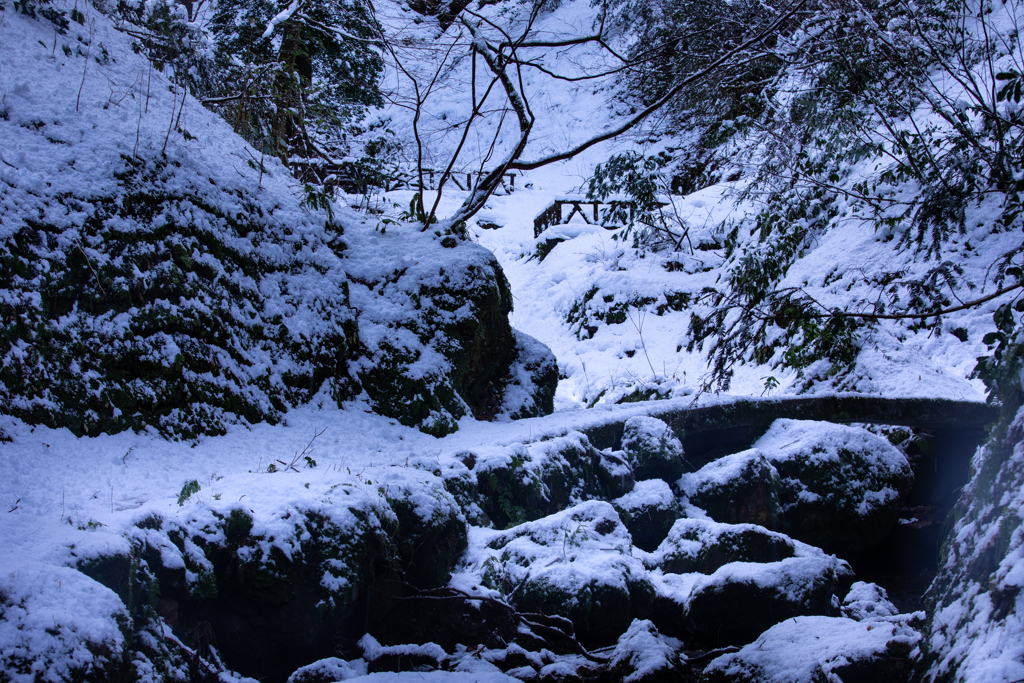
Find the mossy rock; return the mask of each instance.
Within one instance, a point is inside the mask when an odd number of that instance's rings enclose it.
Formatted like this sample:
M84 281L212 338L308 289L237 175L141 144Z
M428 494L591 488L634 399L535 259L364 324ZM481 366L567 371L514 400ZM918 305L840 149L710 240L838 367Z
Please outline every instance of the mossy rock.
M422 352L416 349L401 349L388 343L382 343L379 360L358 376L363 388L374 402L375 412L397 419L403 425L413 427L438 438L445 436L458 430L458 420L467 414L469 408L451 383L451 378L441 373L420 374L411 372L411 367L422 357Z
M642 416L628 418L624 426L622 441L622 447L632 467L636 480L657 479L674 482L682 475L685 463L682 443L667 424L657 418Z
M768 628L786 619L801 615L830 615L833 611L833 596L848 586L853 573L846 563L805 544L796 544L794 556L768 563L732 562L721 566L709 575L700 574L684 596L676 593L660 594L655 607L654 621L662 631L709 647L747 644Z
M820 422L788 420L778 420L756 444L779 474L779 498L782 509L782 530L790 536L828 551L841 553L862 551L881 542L898 518L903 499L913 483L913 472L907 459L884 438L859 428Z
M197 666L205 666L212 671L220 666L215 655L195 641L188 638L178 619L178 603L175 599L162 597L161 584L156 574L146 561L146 544L137 538L130 539L130 547L121 552L109 552L105 549L98 555L86 554L80 557L81 550L74 546L71 553L77 557L76 566L82 573L115 592L125 606L128 617L126 633L130 633L130 648L125 652L124 663L138 671L149 671L154 679L168 683L190 683L189 671ZM166 626L197 648L194 654L189 654L163 636ZM136 680L123 669L118 675L102 680L119 681Z
M680 514L679 503L667 482L655 478L637 482L633 490L624 496L611 501L629 532L634 544L643 550L650 552L656 550L669 533Z
M520 589L515 598L515 604L519 611L562 616L572 621L577 638L584 643L595 645L607 645L616 641L634 619L644 619L651 616L656 591L645 577L624 574L621 581L611 583L596 579L569 585L559 585L544 577L527 581Z
M780 623L737 652L726 654L714 660L705 668L702 680L708 683L762 683L766 681L785 681L789 683L821 683L825 681L842 681L846 683L866 683L910 680L913 664L910 653L921 640L920 634L903 619L874 621L866 628L864 623L840 617L814 616L799 616Z
M438 484L428 489L415 491L405 488L397 495L386 493L387 500L397 519L397 528L392 535L397 552L397 569L404 582L417 589L429 589L446 585L450 577L450 572L467 545L467 532L466 521L453 497ZM428 496L433 498L432 505L424 505L422 499Z
M9 322L0 338L0 353L14 360L0 369L0 410L28 421L87 435L153 427L174 438L223 433L229 423L279 420L285 410L308 400L331 378L338 396L346 394L346 369L355 329L340 261L344 246L336 229L325 230L309 225L285 226L263 213L253 187L213 185L193 164L123 157L114 192L100 196L40 196L48 215L82 215L85 222L33 220L12 224L0 249L0 317ZM293 279L313 276L323 284L299 305L279 299L269 304L265 293L287 288ZM299 248L285 235L302 230L306 244ZM265 257L267 244L281 245L274 259ZM306 254L315 250L325 258L314 264ZM29 352L11 355L23 343Z
M712 574L724 565L736 562L767 564L794 557L796 548L793 540L784 535L750 524L731 525L718 523L707 520L683 519L675 523L656 553L660 567L667 573L682 574L691 573Z
M571 432L567 435L529 444L510 447L504 459L492 458L475 466L481 508L497 528L504 528L543 517L567 508L575 501L603 496L607 488L607 475L600 466L603 457L589 443L585 436L578 432Z
M26 681L57 681L73 683L103 683L134 680L130 649L133 635L130 618L117 596L96 581L71 568L38 564L0 580L0 632L4 641L0 651L0 683L19 683Z
M730 524L754 524L773 530L779 530L782 526L782 508L780 500L780 482L778 473L768 459L760 452L754 449L717 459L696 472L683 475L678 484L690 503L702 509L715 521Z
M509 369L508 377L502 392L500 407L496 415L499 419L505 417L514 420L543 416L552 413L554 409L554 397L558 382L558 366L554 356L548 347L534 338L517 330L513 330L516 342L515 357Z
M628 494L633 490L636 484L633 471L625 457L621 452L607 451L594 451L591 456L601 489L601 497L607 499L619 498Z
M130 551L119 553L103 554L78 560L75 565L78 570L87 576L115 592L128 610L130 614L134 613L137 601L137 588L133 583L138 580L137 573L137 561L132 556Z
M648 618L653 607L654 590L642 563L630 553L632 542L615 509L604 501L589 501L544 518L526 523L501 533L491 540L483 550L484 559L478 567L481 584L499 591L520 611L562 616L572 621L577 635L584 642L603 645L613 643L634 618Z
M480 492L478 479L471 468L464 469L446 469L443 474L443 484L445 489L454 499L456 503L466 517L467 522L479 526L489 526L492 522L480 505ZM461 455L468 462L475 466L475 455L467 451Z
M174 600L180 633L188 633L200 626L213 637L224 660L244 674L283 677L327 648L347 624L368 585L376 558L387 555L389 543L382 530L397 527L397 520L389 509L364 501L330 517L317 510L285 509L273 517L274 534L256 533L250 512L240 507L222 511L198 509L200 516L185 523L171 518L140 536L145 540L144 556L158 578L163 600ZM342 517L348 520L344 525L334 520Z
M361 385L373 401L378 412L439 437L458 430L458 420L465 415L486 416L494 405L496 389L507 375L515 356L515 339L507 318L513 307L509 285L494 255L477 245L459 242L455 249L445 249L442 258L425 258L413 267L402 267L384 278L384 284L373 282L368 285L374 296L384 297L402 311L399 316L377 321L374 309L360 312L360 323L381 337L369 351L372 356L358 360L353 367ZM426 249L443 247L418 245Z

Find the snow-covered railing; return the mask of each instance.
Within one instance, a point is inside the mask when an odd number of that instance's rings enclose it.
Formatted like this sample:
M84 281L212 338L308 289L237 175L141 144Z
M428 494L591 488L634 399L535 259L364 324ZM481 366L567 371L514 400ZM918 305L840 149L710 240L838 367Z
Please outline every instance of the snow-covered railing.
M390 179L389 185L384 189L388 191L400 189L416 189L419 175L417 171L400 172L397 178ZM474 175L478 179L487 174L481 172L453 173L449 174L449 179L459 190L468 191L474 186ZM432 169L423 169L423 175L424 189L431 190L437 189L437 185L443 175L443 171L436 171ZM516 173L510 171L503 175L501 189L506 193L511 193L515 191L515 181Z
M690 464L699 466L717 457L748 448L777 419L817 420L838 423L858 423L905 426L924 430L938 437L936 441L945 445L947 450L969 455L984 438L987 426L999 419L999 407L984 402L921 397L889 397L851 394L837 394L820 396L774 397L770 398L744 397L697 406L665 408L653 401L645 414L661 419L668 424L682 441ZM593 425L578 427L596 448L619 448L625 417Z
M602 200L594 200L582 195L564 195L556 198L551 205L534 219L534 234L536 238L549 227L569 223L577 214L588 224L601 226L609 230L618 229L635 220L636 202L627 195L612 195ZM658 202L659 206L664 206L669 202L667 198Z

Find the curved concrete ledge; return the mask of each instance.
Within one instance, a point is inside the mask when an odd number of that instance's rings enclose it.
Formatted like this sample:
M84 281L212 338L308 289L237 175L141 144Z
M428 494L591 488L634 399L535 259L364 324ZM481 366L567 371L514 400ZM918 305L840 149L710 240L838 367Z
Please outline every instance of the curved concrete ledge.
M818 397L765 398L746 398L715 405L659 411L655 403L648 414L666 422L683 442L687 460L696 465L748 447L778 418L826 421L840 423L862 423L906 426L929 431L943 440L953 438L965 446L972 442L976 446L984 436L986 426L996 421L999 413L998 406L979 402L929 398L893 398L851 395L834 395ZM594 446L600 449L619 447L625 420L582 429Z

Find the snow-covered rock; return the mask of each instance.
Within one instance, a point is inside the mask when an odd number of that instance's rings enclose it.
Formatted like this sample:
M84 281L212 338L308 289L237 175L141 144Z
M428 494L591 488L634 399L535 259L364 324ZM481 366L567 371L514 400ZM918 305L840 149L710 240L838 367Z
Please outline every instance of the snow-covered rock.
M590 501L536 521L526 523L497 535L482 549L471 553L472 571L479 574L481 584L501 592L519 611L558 615L571 619L578 638L583 642L613 644L635 618L649 618L653 604L654 592L642 562L631 554L631 539L614 508L605 501Z
M884 438L859 428L812 421L778 420L754 445L779 473L779 490L782 509L782 530L797 539L839 553L860 551L879 543L897 520L904 496L913 482L913 472L905 456Z
M691 571L709 570L709 573L676 574L667 572L656 576L655 586L658 593L653 620L664 633L713 647L750 642L769 627L791 617L803 615L831 615L839 604L835 595L854 575L847 563L799 541L793 541L790 551L784 536L752 527L733 529L728 525L690 520L680 520L655 555Z
M820 681L904 681L912 669L910 656L922 637L910 623L914 618L905 615L887 620L879 619L856 621L841 617L801 616L779 623L738 652L718 657L705 668L705 679L711 683L816 683Z
M650 479L637 482L632 491L624 496L611 501L627 528L635 545L645 551L654 551L663 540L680 514L679 502L671 488L665 481L658 479Z
M702 509L714 520L725 523L738 524L747 523L759 525L769 529L778 530L782 524L778 472L760 451L752 449L713 460L696 472L686 474L678 481L677 485L689 502Z
M628 418L624 426L622 440L622 449L626 454L637 480L654 479L662 479L666 481L675 481L682 475L684 464L684 456L682 444L668 425L657 418L642 416Z

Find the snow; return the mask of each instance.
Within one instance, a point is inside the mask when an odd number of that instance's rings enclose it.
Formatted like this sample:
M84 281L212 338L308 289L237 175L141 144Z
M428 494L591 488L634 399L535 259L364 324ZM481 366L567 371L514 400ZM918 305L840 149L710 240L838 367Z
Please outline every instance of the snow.
M950 551L936 580L945 590L936 599L929 637L925 644L934 657L926 674L931 680L945 675L949 680L992 683L1024 679L1024 593L1019 590L1024 542L1024 444L1018 441L1004 459L986 447L979 449L971 465L976 478L966 488L965 495L981 498L957 520L949 536ZM1011 434L1024 424L1024 408L1020 408L1011 422Z
M902 623L905 619L857 621L844 618L812 616L793 617L774 626L759 637L755 642L745 646L738 653L723 655L707 666L706 672L719 672L726 675L744 672L753 680L765 683L809 683L820 680L842 680L832 671L847 664L886 655L889 644L894 642L914 647L920 638L916 631Z
M351 662L337 658L327 658L296 670L289 678L289 682L301 680L306 676L318 676L336 681L343 681L366 676L366 662L362 660L356 660Z
M621 497L612 501L613 505L625 511L638 510L645 507L660 508L668 508L676 503L676 497L668 483L658 479L652 479L637 482L632 491Z
M359 683L418 683L422 681L444 683L513 683L519 680L499 672L481 673L432 671L428 672L404 672L400 673L380 672L354 678L342 679Z
M651 621L636 619L620 638L612 654L611 661L612 668L628 665L628 670L632 672L623 679L623 683L633 683L640 681L661 669L668 669L677 657L682 644L679 640L661 635Z
M754 466L761 462L767 462L765 456L757 449L749 449L744 451L719 458L705 465L696 472L684 474L677 484L682 493L688 497L692 497L697 491L712 487L718 488L726 485L742 477L746 471L754 471Z
M36 681L60 683L104 666L116 668L125 644L124 634L119 630L119 622L127 622L127 613L120 599L112 591L73 569L36 562L23 562L12 570L7 566L0 574L0 665L13 683L32 683Z
M124 552L131 538L157 547L167 568L203 564L201 553L178 550L162 533L136 525L151 515L199 534L218 515L241 509L253 518L253 533L289 557L303 540L289 515L315 510L343 529L355 525L352 508L363 507L387 516L385 495L406 495L424 520L455 508L442 480L468 473L461 454L474 452L482 469L520 456L528 473L558 448L581 443L580 429L666 410L772 393L764 379L777 377L776 395L835 392L824 366L816 383L767 365L738 368L730 396L695 395L707 367L701 353L685 351L690 310L671 308L669 294L694 294L722 277L720 252L638 253L612 239L612 231L578 222L552 227L535 240L532 220L558 197L578 194L594 165L612 151L633 148L633 140L592 149L578 159L517 176L515 192L493 196L469 227L477 244L459 247L460 266L486 266L494 252L511 284L515 307L511 317L523 354L498 423L460 419L460 432L439 439L373 413L365 395L337 406L326 391L284 413L281 424L228 425L226 434L185 443L166 441L153 430L84 437L0 415L0 501L0 662L7 666L30 655L33 671L13 673L15 682L67 680L75 667L90 666L90 650L122 651L124 608L115 594L72 568L78 561ZM22 222L41 215L69 226L66 241L94 214L91 206L62 207L39 197L111 195L126 157L154 158L160 150L183 170L167 177L168 188L218 202L225 213L239 210L232 191L257 192L275 227L288 226L292 235L258 245L261 258L285 264L296 254L351 281L351 305L360 310L359 340L371 355L387 343L421 352L409 373L424 378L445 369L442 355L396 325L412 316L411 291L465 275L452 267L451 254L406 224L378 233L373 219L339 205L349 256L342 262L323 245L325 215L301 209L295 198L299 186L273 158L262 175L245 163L250 149L225 124L133 54L129 40L89 3L81 4L87 25L73 23L68 37L9 8L0 17L0 237L7 238ZM704 586L748 579L789 591L805 577L835 565L834 559L803 547L768 571L751 563L731 563L709 576L650 573L609 503L590 501L508 531L470 527L470 547L451 585L481 595L498 594L482 584L487 566L500 566L513 583L541 578L570 592L594 580L621 586L626 577L652 576L658 593L684 598ZM946 317L940 333L882 325L870 333L846 389L878 395L983 399L983 385L970 376L998 301ZM866 584L855 584L842 609L851 618L799 617L777 626L739 653L716 660L712 668L750 661L774 681L810 680L809 669L880 651L893 637L915 642L884 598ZM966 660L964 680L980 683L1024 678L1022 607L994 626L986 596L975 589L933 617L964 636L935 644ZM752 458L789 457L811 436L826 445L812 457L831 458L839 446L862 445L885 467L904 467L906 460L876 436L844 427L781 421L749 451L719 459L701 470L699 481L727 482ZM852 223L823 235L788 275L787 283L817 282L836 269L870 275L915 265L864 225ZM239 286L267 297L266 319L281 313L294 340L309 339L323 326L323 308L341 304L320 273L311 270L257 282L226 272ZM539 156L609 125L614 115L603 96L554 88L541 93L532 106L545 112L526 157ZM715 239L722 219L753 208L733 200L728 182L672 201L698 243ZM556 353L560 375L553 416L506 422L527 401L525 364L541 355L540 342ZM366 673L362 663L337 661L329 671L343 681L509 681L508 675L490 672ZM970 233L955 241L970 281L983 286L992 257L1020 235ZM652 668L670 648L634 621L616 658L640 657ZM588 29L593 10L587 2L564 2L542 19L544 30ZM995 577L1006 587L1024 586L1024 539L1016 529ZM614 503L625 509L672 500L669 484L651 479ZM266 368L279 382L289 363L252 349L253 369L237 368L237 376L250 379ZM107 63L64 56L60 42L76 47L103 46L114 58ZM821 289L826 304L846 305L863 291L846 292L839 281ZM592 336L572 311L605 318L618 305L623 322L596 324ZM180 351L170 337L155 341L150 353L165 363ZM636 390L657 392L665 401L616 405ZM453 212L464 195L449 188L441 199L441 214ZM125 320L115 316L96 324L113 337L124 333ZM330 591L345 590L348 580L324 570L322 583ZM460 112L462 93L455 88L437 111ZM440 158L446 148L439 117L430 151ZM276 471L267 468L304 453L316 460ZM534 257L538 241L562 238L543 261ZM405 208L413 193L396 190L382 201ZM183 125L192 139L167 124L184 101ZM999 505L1024 510L1019 495L1009 492ZM153 228L172 218L194 218L188 206L178 216L155 216ZM193 480L200 490L178 504L182 487ZM965 524L956 530L962 540L982 532ZM686 474L678 485L688 493L699 479ZM28 359L29 347L12 346L11 358ZM565 67L578 58L567 53L549 57ZM383 279L397 267L405 269L400 283ZM969 331L966 343L948 332L959 326ZM602 520L614 523L610 534L593 531ZM236 317L248 316L247 302L236 302ZM503 226L495 231L479 229L488 220ZM32 293L24 304L38 307L40 294ZM187 306L208 311L208 302L195 300ZM213 183L224 192L202 187L195 178ZM165 301L166 310L181 310L183 303ZM373 364L367 355L350 370Z
M589 585L609 586L623 590L628 590L627 581L638 579L646 574L644 564L631 554L631 541L614 508L605 501L588 501L563 511L488 537L487 545L478 545L475 538L471 536L469 549L458 572L468 575L457 580L459 585L489 585L505 593L509 588L527 583L551 586L569 597L576 594Z

